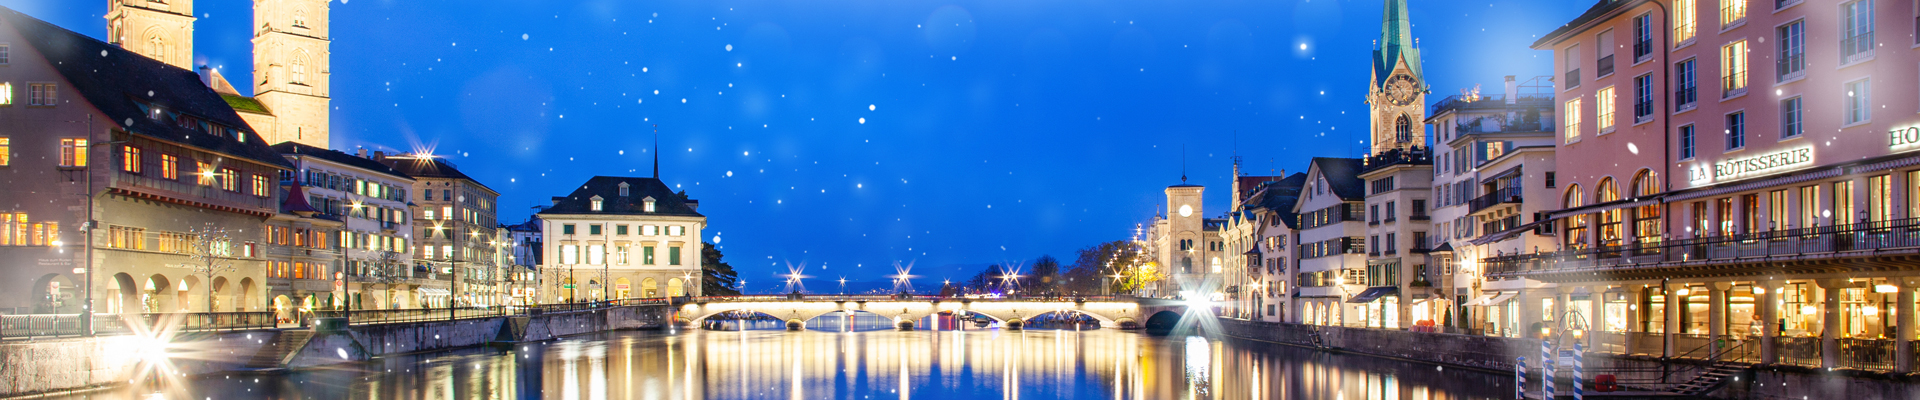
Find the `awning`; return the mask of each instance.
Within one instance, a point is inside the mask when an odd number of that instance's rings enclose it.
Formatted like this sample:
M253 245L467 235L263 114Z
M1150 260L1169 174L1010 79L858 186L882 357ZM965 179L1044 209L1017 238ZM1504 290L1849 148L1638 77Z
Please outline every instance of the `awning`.
M1518 227L1495 233L1488 234L1470 241L1469 243L1473 245L1484 245L1509 239L1532 230L1541 225L1549 222L1552 220L1540 220L1518 226Z
M446 289L427 287L422 287L414 289L421 295L426 296L445 296L449 295L450 291Z
M1496 306L1504 303L1518 296L1520 292L1516 291L1512 291L1508 292L1504 292L1488 301L1487 305L1492 306Z
M1549 211L1546 219L1559 219L1575 215L1588 214L1593 214L1608 211L1659 204L1661 198L1672 193L1663 193L1636 198L1632 198L1594 204L1568 209Z
M1471 300L1464 304L1466 306L1486 306L1490 304L1489 301L1497 295L1497 293L1493 294L1483 294Z
M1347 303L1368 303L1376 300L1384 296L1397 294L1398 290L1398 286L1384 286L1380 287L1372 287L1347 300Z

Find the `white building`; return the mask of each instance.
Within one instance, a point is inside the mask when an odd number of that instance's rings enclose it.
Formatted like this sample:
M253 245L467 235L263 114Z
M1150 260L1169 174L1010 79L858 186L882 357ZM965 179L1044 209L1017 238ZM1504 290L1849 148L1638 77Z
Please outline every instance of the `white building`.
M700 240L707 219L697 212L698 201L686 199L655 178L595 176L566 197L553 197L554 204L536 215L544 222L542 267L548 300L566 302L612 299L700 296L704 243Z
M1312 160L1299 200L1293 210L1299 217L1299 229L1294 252L1298 258L1298 274L1295 282L1299 293L1292 305L1293 322L1323 325L1340 325L1348 321L1358 322L1355 318L1362 310L1362 305L1346 306L1346 300L1368 289L1365 252L1364 183L1357 177L1362 167L1360 159L1316 157Z
M446 285L414 280L409 244L413 225L408 213L407 194L415 180L363 155L355 155L293 142L283 142L272 147L296 166L287 185L300 185L310 207L326 218L345 222L337 240L345 254L344 270L351 283L345 287L348 306L354 309L387 309L415 307L419 304L413 290L419 287L437 287L444 289Z

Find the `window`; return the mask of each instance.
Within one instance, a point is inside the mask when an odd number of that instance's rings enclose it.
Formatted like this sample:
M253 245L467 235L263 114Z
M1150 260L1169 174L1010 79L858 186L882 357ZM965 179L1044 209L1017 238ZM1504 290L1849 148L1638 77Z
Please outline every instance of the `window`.
M1622 210L1614 209L1598 213L1599 218L1598 229L1598 244L1602 246L1619 246L1623 238L1622 227ZM1603 178L1598 184L1595 203L1607 203L1620 200L1618 188L1615 180L1611 178Z
M1697 81L1695 74L1696 59L1688 59L1674 65L1674 101L1675 112L1689 110L1695 107Z
M683 233L683 226L669 226L668 231L670 236L681 236Z
M1868 79L1863 79L1851 82L1845 84L1845 99L1844 122L1848 125L1863 123L1870 119L1870 88Z
M270 189L272 187L266 175L254 174L252 177L251 194L257 197L270 197L271 194Z
M1726 124L1726 128L1725 132L1727 141L1727 149L1731 150L1743 148L1745 143L1744 126L1744 112L1735 112L1725 115Z
M1696 36L1696 0L1675 0L1673 4L1673 41L1676 46L1689 42Z
M141 149L134 146L128 145L122 146L121 169L125 172L135 174L141 173Z
M1800 225L1804 227L1811 227L1818 226L1820 220L1819 193L1816 186L1805 186L1800 188L1799 193Z
M431 220L435 219L435 211L431 209L423 209L423 215L424 219Z
M304 10L294 10L291 21L291 25L295 27L306 27L306 15Z
M1632 213L1635 240L1645 252L1656 250L1661 240L1663 232L1663 206L1656 203L1633 208ZM1660 184L1655 173L1650 170L1644 170L1636 175L1630 188L1632 197L1643 198L1660 192Z
M239 178L237 173L235 170L228 168L220 168L220 187L224 190L232 192L236 192L239 191Z
M1805 26L1804 20L1791 22L1776 28L1776 46L1778 50L1778 56L1776 60L1776 82L1783 82L1804 77L1806 67L1804 42Z
M1745 21L1747 10L1746 0L1721 0L1721 25L1723 29L1727 28Z
M605 246L600 244L595 244L587 246L587 264L592 265L600 265L604 264Z
M431 190L424 190L423 192L424 200L431 201L435 200L433 195L435 193Z
M9 137L0 136L0 167L6 166L10 166L10 154L11 146Z
M1721 54L1721 74L1723 90L1723 98L1730 97L1746 93L1747 83L1747 44L1746 40L1739 40L1722 47Z
M1596 125L1599 133L1604 134L1612 131L1614 127L1614 113L1615 95L1613 85L1599 89L1596 93Z
M29 106L52 106L57 104L57 85L54 83L29 83Z
M1652 41L1651 34L1652 26L1650 14L1643 14L1632 19L1633 39L1634 43L1633 52L1635 63L1645 61L1650 58L1652 52L1651 41Z
M1867 221L1874 222L1890 221L1892 217L1892 209L1891 182L1890 175L1880 175L1867 178L1867 208L1866 213Z
M119 226L110 226L109 231L109 241L108 246L112 248L140 250L146 250L144 238L144 229L138 228Z
M60 140L60 166L65 167L87 167L87 159L88 139L76 138L64 138Z
M588 226L590 235L600 235L603 233L602 230L603 225L599 224L590 224Z
M1563 112L1563 117L1565 126L1564 130L1567 143L1572 143L1580 140L1580 128L1582 109L1581 99L1576 98L1566 102Z
M655 246L643 246L642 253L643 259L642 261L644 265L655 265Z
M629 262L629 247L626 245L616 245L613 255L615 265L627 265Z
M645 225L641 230L641 234L648 236L653 236L658 234L658 230L657 226L649 225Z
M1841 47L1842 65L1862 61L1873 56L1874 38L1874 0L1859 0L1840 5Z
M1679 151L1679 159L1691 159L1696 156L1695 147L1695 129L1693 125L1680 126L1678 131Z
M1781 115L1782 121L1781 125L1782 129L1781 134L1781 138L1791 138L1800 136L1804 130L1804 123L1801 97L1797 96L1781 101Z
M5 43L0 43L0 65L10 64L10 45Z
M1770 230L1774 230L1787 229L1786 225L1788 221L1788 195L1789 191L1786 188L1769 192L1769 202L1767 209L1770 220L1769 225Z
M575 233L575 224L562 224L562 234L570 235Z
M1831 214L1835 225L1852 223L1853 214L1852 191L1852 181L1835 181L1832 186L1832 201Z
M669 265L674 265L676 266L681 265L681 247L677 246L672 246L674 247L669 247Z
M0 82L0 106L9 106L13 104L13 89L10 82Z
M651 213L656 211L655 201L650 197L645 199L644 198L643 211Z
M307 54L303 51L297 51L292 60L289 67L289 83L296 84L305 84L307 73Z
M1650 121L1654 111L1654 102L1653 75L1649 73L1634 78L1635 97L1634 104L1634 115L1636 124Z
M1563 89L1569 89L1577 87L1581 84L1579 68L1581 66L1579 57L1581 48L1577 45L1574 45L1565 50L1565 61L1564 65L1565 75L1565 80Z
M591 200L591 211L603 211L603 200L597 197Z
M1735 232L1734 205L1733 198L1729 197L1715 200L1718 225L1717 235L1722 236L1732 236Z
M1614 31L1610 29L1599 34L1596 38L1597 47L1596 72L1595 77L1598 78L1611 75L1614 71L1614 55L1615 49L1613 37L1614 37Z
M629 233L628 225L621 224L616 226L616 235L628 235Z
M442 219L448 220L452 219L454 213L451 206L443 206L441 209L441 213Z
M170 154L161 154L161 173L163 179L172 180L178 180L179 164L178 157Z
M578 264L578 245L568 244L560 246L560 252L561 264Z
M1397 120L1395 125L1396 139L1399 143L1408 143L1412 141L1412 125L1409 119L1406 115L1401 115Z

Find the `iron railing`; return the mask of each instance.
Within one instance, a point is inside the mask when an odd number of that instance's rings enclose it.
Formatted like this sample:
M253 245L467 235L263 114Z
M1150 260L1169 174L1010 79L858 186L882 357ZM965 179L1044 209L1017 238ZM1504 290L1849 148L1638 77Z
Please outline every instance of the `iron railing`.
M135 333L134 327L153 327L157 330L182 331L223 331L270 328L274 326L273 312L216 312L212 313L156 313L134 314L94 314L93 333L99 335L114 335ZM0 340L30 339L84 336L88 334L84 328L81 314L26 314L22 315L0 315Z
M1469 213L1475 213L1494 206L1511 203L1521 203L1523 198L1521 188L1517 187L1505 187L1475 198L1470 201Z
M1822 347L1821 338L1805 336L1780 336L1775 338L1774 343L1775 352L1777 359L1777 364L1817 368L1822 366Z
M1872 339L1856 339L1843 338L1837 339L1840 353L1837 358L1838 366L1842 368L1871 371L1887 371L1893 368L1895 358L1896 340Z
M1535 253L1489 257L1482 260L1489 275L1508 276L1535 273L1566 272L1627 267L1645 267L1663 264L1752 259L1805 256L1829 256L1841 253L1906 249L1920 249L1920 218L1867 222L1855 224L1756 232L1742 234L1649 242L1636 242L1574 250L1546 251Z

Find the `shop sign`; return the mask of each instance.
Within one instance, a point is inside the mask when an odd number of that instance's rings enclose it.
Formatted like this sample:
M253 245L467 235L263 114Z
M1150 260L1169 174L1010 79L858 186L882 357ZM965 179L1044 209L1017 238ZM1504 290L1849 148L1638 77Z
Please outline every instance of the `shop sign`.
M1687 170L1689 182L1696 185L1721 181L1747 176L1779 171L1791 168L1804 166L1812 163L1811 146L1776 152L1703 165L1697 164Z
M1889 130L1889 147L1895 149L1917 145L1920 145L1920 126L1914 126Z

